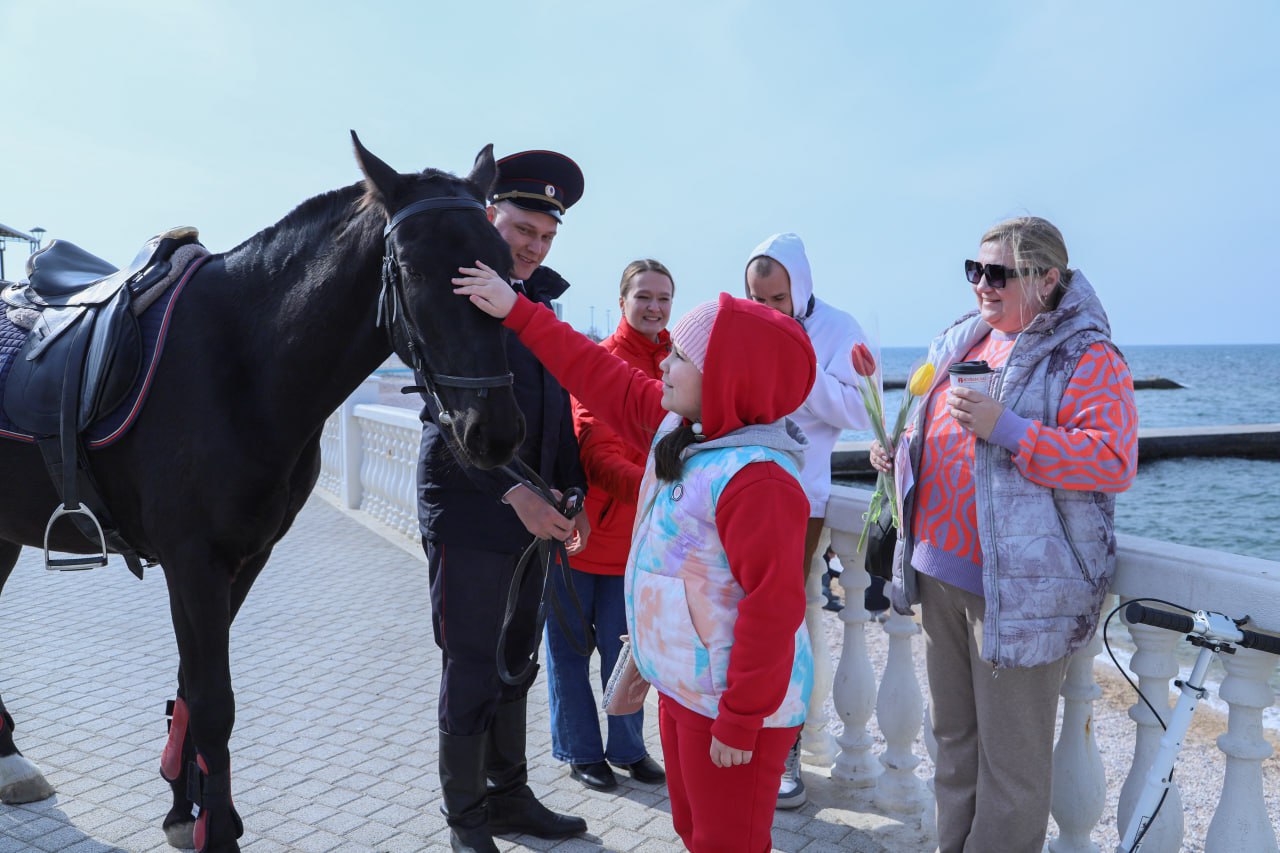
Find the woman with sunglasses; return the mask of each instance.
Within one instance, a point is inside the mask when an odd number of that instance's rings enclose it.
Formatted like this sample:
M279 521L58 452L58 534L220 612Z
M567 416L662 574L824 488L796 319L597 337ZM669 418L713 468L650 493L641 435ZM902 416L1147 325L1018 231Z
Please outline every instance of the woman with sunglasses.
M1029 853L1042 850L1049 817L1052 751L1058 697L1069 656L1091 640L1115 566L1114 495L1130 486L1137 468L1137 415L1130 372L1111 338L1106 313L1083 273L1069 268L1066 246L1056 226L1035 216L998 223L981 238L978 258L964 263L978 305L935 339L928 355L940 378L914 414L910 430L891 457L876 443L870 461L880 471L895 470L904 519L894 565L893 605L901 613L919 602L924 630L932 728L938 745L935 778L940 853L983 851ZM947 385L948 368L957 362L982 360L993 369L988 391Z

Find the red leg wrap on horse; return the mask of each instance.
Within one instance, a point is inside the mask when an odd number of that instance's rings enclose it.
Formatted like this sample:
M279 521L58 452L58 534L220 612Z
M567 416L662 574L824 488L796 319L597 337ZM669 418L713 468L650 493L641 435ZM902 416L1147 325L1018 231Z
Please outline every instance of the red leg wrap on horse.
M221 774L209 775L207 764L203 756L197 754L196 767L189 772L188 783L190 799L201 807L194 829L193 840L197 853L203 853L208 837L209 806L224 798L226 799L235 838L243 836L243 824L234 807L230 790L230 768Z
M169 725L168 738L162 752L160 772L164 779L171 782L177 780L181 772L184 744L188 729L189 713L184 699L179 697L172 702L168 711L171 718Z

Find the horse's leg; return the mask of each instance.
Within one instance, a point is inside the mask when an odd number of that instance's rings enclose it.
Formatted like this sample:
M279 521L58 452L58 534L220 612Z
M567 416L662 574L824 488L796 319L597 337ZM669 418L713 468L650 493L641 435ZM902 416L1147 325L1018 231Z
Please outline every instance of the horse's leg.
M188 729L195 753L195 767L186 766L188 788L200 809L193 831L193 846L203 853L238 853L243 827L231 798L229 740L234 724L235 711L229 660L229 637L231 618L231 568L202 548L198 554L185 547L172 566L164 564L172 617L180 658L181 680L188 717Z
M20 753L13 739L14 722L0 698L0 802L12 804L31 802L45 799L53 794L54 790L36 765ZM0 540L0 590L2 590L16 563L21 547L15 543Z
M162 753L161 774L170 784L174 803L162 823L169 845L181 849L190 849L194 847L195 818L193 801L189 798L188 787L189 769L196 760L196 751L189 730L189 710L186 699L187 693L181 665L178 674L178 689L176 698L166 712L171 718L168 739ZM268 555L264 554L247 564L238 574L231 588L232 622L254 581L265 564Z

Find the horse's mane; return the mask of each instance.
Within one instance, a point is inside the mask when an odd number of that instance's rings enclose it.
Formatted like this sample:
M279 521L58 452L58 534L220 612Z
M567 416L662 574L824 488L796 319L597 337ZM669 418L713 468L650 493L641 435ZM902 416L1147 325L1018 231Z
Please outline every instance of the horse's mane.
M316 236L315 231L331 231L334 222L352 218L353 206L360 198L364 189L364 182L359 183L324 193L302 202L282 219L253 235L232 249L227 254L238 253L254 245L264 249L272 245L276 237L283 232L290 232L302 241Z
M236 254L248 250L270 255L278 244L276 238L285 232L290 235L288 252L300 243L321 240L332 234L335 225L345 221L351 226L364 219L364 228L381 231L383 219L376 215L369 215L369 211L380 206L366 187L366 181L360 181L352 185L320 194L301 203L279 221L245 240L226 254ZM454 183L467 186L466 181L441 170L429 168L420 173L402 176L407 179L405 188L415 188L425 183L437 182Z

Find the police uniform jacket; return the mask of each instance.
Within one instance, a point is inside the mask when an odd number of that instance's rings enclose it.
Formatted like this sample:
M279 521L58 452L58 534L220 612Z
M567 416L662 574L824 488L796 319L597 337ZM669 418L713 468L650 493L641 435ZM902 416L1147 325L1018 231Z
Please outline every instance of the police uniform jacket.
M504 494L518 482L506 470L481 470L462 463L434 419L434 406L427 402L422 411L423 428L418 469L418 511L421 536L444 545L453 544L510 553L521 552L533 538L510 505L501 502ZM515 335L506 335L506 348L516 401L526 421L526 434L518 455L551 486L564 491L575 486L585 489L587 483L580 461L568 394ZM540 266L522 286L529 299L548 306L569 287L568 282L552 269Z

